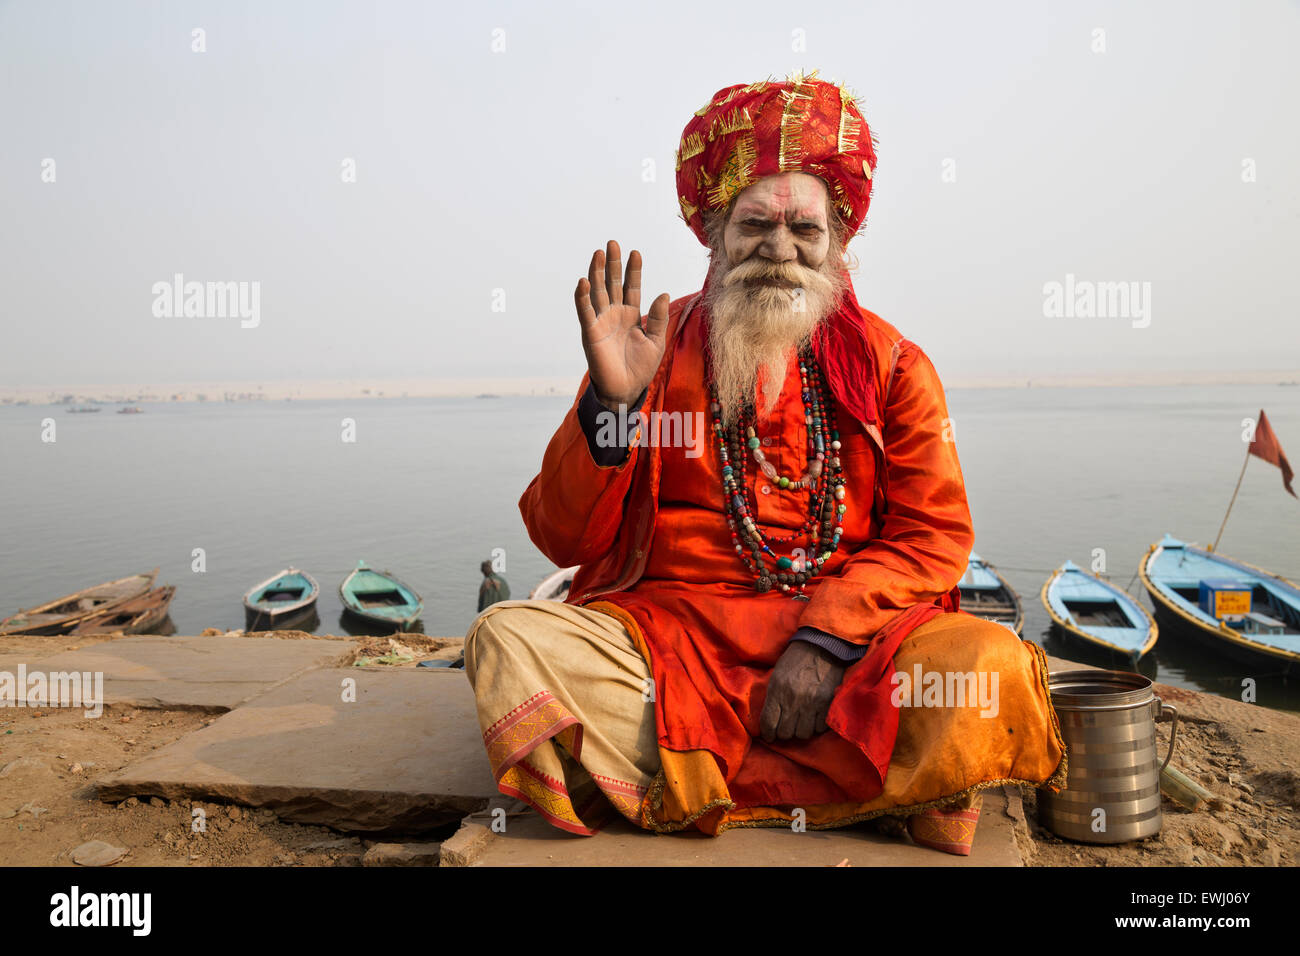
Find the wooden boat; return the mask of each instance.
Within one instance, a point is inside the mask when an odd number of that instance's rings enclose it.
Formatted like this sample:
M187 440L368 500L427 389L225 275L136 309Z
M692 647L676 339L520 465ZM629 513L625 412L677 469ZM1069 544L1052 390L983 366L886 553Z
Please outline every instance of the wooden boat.
M1155 607L1157 619L1166 630L1194 639L1222 653L1247 662L1283 668L1283 673L1300 672L1300 587L1286 579L1236 559L1186 543L1167 534L1158 543L1152 545L1139 566L1139 575ZM1244 605L1213 612L1208 601L1202 604L1202 591L1235 590L1246 599Z
M68 633L74 635L85 635L103 633L143 634L152 632L167 616L176 588L172 585L148 591L148 593L120 603L113 608L95 613L84 619Z
M994 567L972 552L969 557L966 572L957 584L960 590L960 609L975 615L1004 624L1019 635L1023 632L1024 616L1021 600L1016 592Z
M129 406L118 409L117 414L142 414L143 410L137 406Z
M340 584L339 591L345 611L369 623L407 631L419 618L423 610L423 602L418 593L387 571L379 572L368 567L363 560Z
M313 618L316 612L316 604L320 591L317 581L305 572L290 567L256 585L245 594L243 599L247 630L290 629Z
M23 634L46 635L66 633L92 614L113 609L120 603L141 596L152 588L159 570L155 568L152 572L133 575L70 594L34 608L22 611L0 621L0 636Z
M530 593L529 599L536 600L551 600L564 601L567 596L579 566L575 566L558 570L544 578Z
M1083 570L1068 559L1044 584L1040 597L1055 627L1060 631L1095 647L1123 655L1135 661L1151 650L1159 637L1156 623L1141 605L1123 589Z

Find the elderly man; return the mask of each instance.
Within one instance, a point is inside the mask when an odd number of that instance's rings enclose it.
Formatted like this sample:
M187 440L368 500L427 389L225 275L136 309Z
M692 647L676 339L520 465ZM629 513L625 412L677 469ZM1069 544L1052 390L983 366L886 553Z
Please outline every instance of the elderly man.
M1064 773L1063 744L1048 700L1046 658L1003 626L957 611L957 588L974 538L940 379L923 351L857 302L845 266L846 244L865 220L876 162L871 134L853 97L836 85L797 75L719 91L686 126L677 155L681 215L711 254L702 291L673 301L661 294L641 316L641 256L631 251L624 268L617 242L595 253L575 296L588 372L520 505L531 539L558 566L580 565L566 602L508 601L487 609L468 632L466 658L490 760L501 792L524 799L560 829L589 835L610 805L640 826L664 832L694 827L712 835L738 825L836 826L887 815L905 817L916 842L968 854L982 788L1012 781L1058 785Z

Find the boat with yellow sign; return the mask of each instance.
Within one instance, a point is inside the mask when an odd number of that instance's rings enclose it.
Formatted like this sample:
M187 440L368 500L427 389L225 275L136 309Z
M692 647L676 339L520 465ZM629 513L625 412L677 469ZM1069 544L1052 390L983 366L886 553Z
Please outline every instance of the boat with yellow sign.
M1234 658L1269 667L1269 673L1289 673L1300 673L1300 587L1286 579L1236 559L1192 545L1166 534L1160 542L1152 545L1139 566L1139 576L1152 601L1160 628L1167 634L1183 634Z

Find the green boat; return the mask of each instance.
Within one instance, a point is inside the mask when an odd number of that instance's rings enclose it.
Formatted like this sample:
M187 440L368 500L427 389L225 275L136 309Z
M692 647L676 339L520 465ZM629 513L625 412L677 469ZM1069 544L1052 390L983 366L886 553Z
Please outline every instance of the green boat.
M339 586L340 597L346 612L371 624L381 625L388 629L410 630L423 612L423 603L419 594L392 574L372 570L363 559Z

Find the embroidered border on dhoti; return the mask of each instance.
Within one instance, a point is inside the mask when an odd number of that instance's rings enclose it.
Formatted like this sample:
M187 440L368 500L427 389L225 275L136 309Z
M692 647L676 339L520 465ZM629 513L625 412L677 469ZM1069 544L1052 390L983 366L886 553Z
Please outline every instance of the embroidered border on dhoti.
M909 830L914 841L922 845L958 855L969 855L981 812L980 805L967 809L954 809L948 810L933 808L925 810L908 818Z
M608 800L627 819L640 825L641 813L641 805L648 788L602 775L591 773L592 778Z
M522 760L505 770L498 780L498 788L503 794L523 800L535 809L551 824L566 831L581 835L594 835L596 831L584 825L573 809L567 788L562 782L537 770Z
M572 727L572 738L563 741L576 759L581 753L582 728L576 717L548 691L539 691L498 720L483 734L484 744L495 776L499 782L507 771L543 742Z
M573 806L569 792L564 783L529 764L525 758L548 740L567 751L580 764L584 729L577 718L548 691L539 691L498 720L484 734L484 742L499 790L504 794L525 801L555 826L576 834L593 835L598 831L585 825ZM600 790L623 815L634 821L639 818L640 804L646 788L588 771ZM582 812L589 816L595 805L590 800Z

